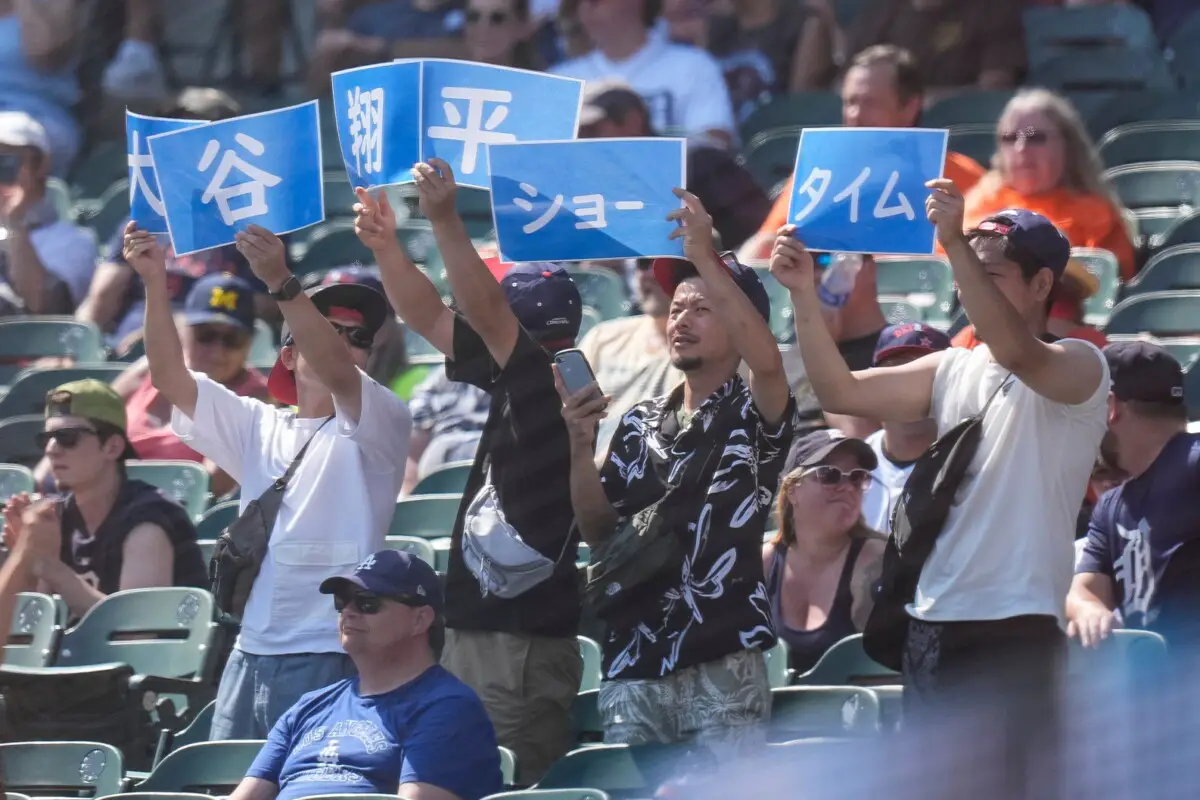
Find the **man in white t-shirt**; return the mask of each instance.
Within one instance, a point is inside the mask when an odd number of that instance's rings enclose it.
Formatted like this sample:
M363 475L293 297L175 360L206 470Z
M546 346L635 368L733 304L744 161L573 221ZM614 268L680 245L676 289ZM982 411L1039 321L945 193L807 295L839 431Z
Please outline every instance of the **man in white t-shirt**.
M971 416L984 413L981 442L917 586L904 653L906 723L922 724L931 715L974 723L970 733L986 732L968 744L980 750L965 755L980 769L967 777L1006 787L1003 797L1024 797L1030 781L1048 780L1059 741L1056 719L1066 640L1060 624L1072 576L1075 521L1105 430L1109 378L1107 362L1095 345L1079 340L1046 341L1045 324L1050 294L1069 261L1070 244L1046 218L1027 210L1007 209L963 233L963 197L949 179L931 181L926 211L949 258L963 306L987 346L931 353L903 366L850 372L822 320L811 256L788 226L776 240L770 269L791 292L799 343L812 385L825 410L890 421L936 420L940 435ZM954 725L960 747L967 732Z
M913 422L882 422L882 428L864 439L877 456L877 466L872 473L873 479L863 494L863 515L867 525L878 531L889 532L891 514L912 469L912 465L936 440L938 431L936 419L926 419ZM898 367L930 353L941 351L950 347L950 340L942 331L922 323L905 323L888 326L880 333L871 365L876 368Z
M391 312L382 294L360 284L333 284L304 291L286 266L283 242L256 224L237 235L236 246L277 301L285 319L284 343L268 383L272 396L296 410L278 408L234 393L185 367L171 311L163 251L153 236L128 224L123 255L146 284L145 343L152 381L174 407L171 426L178 436L240 482L242 511L279 478L307 442L308 448L285 491L266 554L247 601L237 642L222 674L211 735L213 739L265 739L278 718L303 695L349 676L354 668L340 646L336 612L312 600L319 585L331 572L346 571L382 547L404 476L411 422L406 404L363 372L374 336Z
M616 78L626 81L643 99L650 112L652 127L659 132L683 131L689 138L707 138L731 147L736 138L733 110L722 70L714 58L702 49L672 43L650 32L661 6L659 0L604 0L600 2L581 2L578 9L579 21L596 47L591 53L555 66L550 72L587 81L597 81Z

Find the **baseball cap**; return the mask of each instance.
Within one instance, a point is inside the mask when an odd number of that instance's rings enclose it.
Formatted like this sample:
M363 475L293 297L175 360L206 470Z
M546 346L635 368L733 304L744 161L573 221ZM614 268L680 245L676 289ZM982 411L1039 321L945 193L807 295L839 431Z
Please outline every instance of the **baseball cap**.
M385 291L378 268L355 265L330 269L320 280L318 285L352 284L366 286L373 289L386 299Z
M506 272L500 282L512 310L523 328L540 342L573 342L578 334L582 319L582 300L577 286L566 269L558 265L542 262L517 263Z
M578 124L581 129L615 117L622 118L631 110L639 110L647 116L644 102L639 94L625 81L618 79L606 79L587 82L582 93L582 101Z
M887 326L880 333L873 356L872 365L877 366L886 359L902 355L922 355L947 349L951 346L950 339L941 331L931 326L920 323L905 323Z
M1179 361L1167 350L1161 346L1149 341L1134 340L1114 342L1104 347L1104 353L1109 366L1112 393L1119 400L1131 400L1164 405L1182 405L1184 401L1184 371Z
M1064 235L1043 215L1024 209L1006 209L987 217L968 233L969 239L979 234L1004 237L1014 249L1014 260L1028 267L1050 269L1056 280L1061 279L1070 259L1070 244Z
M837 450L844 449L852 453L863 469L874 470L878 464L877 456L868 444L860 439L849 437L837 429L821 429L794 440L785 462L782 474L786 475L798 469L821 465Z
M385 297L370 287L356 283L340 283L329 285L320 285L304 290L317 308L326 317L335 314L357 320L362 327L373 335L378 332L391 312ZM275 399L287 405L295 405L297 401L295 375L283 365L281 358L277 358L268 379L268 390ZM285 323L281 332L281 341L287 346L292 339Z
M46 394L44 418L71 416L84 418L113 426L124 434L127 430L127 418L124 402L109 385L101 381L89 378L62 384ZM126 435L126 447L121 459L136 459L137 455Z
M748 298L764 319L770 321L770 301L767 291L754 269L741 264L732 252L718 253L719 259L736 284ZM656 258L651 267L656 281L669 298L673 297L676 287L685 279L698 275L698 271L690 261L677 258Z
M338 576L325 579L319 586L321 594L335 594L346 589L361 589L383 597L400 598L422 601L416 604L429 606L439 615L443 608L443 595L439 580L433 568L423 560L409 553L390 549L385 549L372 554L359 564L350 576Z
M42 124L25 112L19 111L0 111L0 144L15 147L32 147L49 156L50 149L48 136Z
M254 289L248 282L232 274L223 273L205 276L196 282L189 291L184 302L184 314L186 323L190 326L212 323L226 324L248 332L253 331L255 315Z

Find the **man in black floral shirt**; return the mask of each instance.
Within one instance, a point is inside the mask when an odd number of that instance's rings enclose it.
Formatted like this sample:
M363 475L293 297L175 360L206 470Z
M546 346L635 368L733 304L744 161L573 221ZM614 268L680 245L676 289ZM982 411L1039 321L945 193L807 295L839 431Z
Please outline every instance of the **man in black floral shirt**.
M761 743L770 710L770 690L762 651L774 643L760 557L765 520L793 432L795 408L777 345L768 325L769 299L754 271L713 251L711 219L695 196L676 189L685 205L671 216L681 223L671 238L683 237L687 260L658 259L654 274L672 300L667 330L671 361L684 375L684 382L669 394L640 403L623 416L603 465L598 470L592 457L596 425L609 401L591 387L568 397L559 381L572 450L571 494L581 535L595 549L613 536L619 523L647 524L653 518L680 543L678 556L635 585L608 584L601 611L606 627L603 648L605 679L598 695L606 742L635 744L694 740L721 755ZM743 359L749 370L748 383L737 374Z

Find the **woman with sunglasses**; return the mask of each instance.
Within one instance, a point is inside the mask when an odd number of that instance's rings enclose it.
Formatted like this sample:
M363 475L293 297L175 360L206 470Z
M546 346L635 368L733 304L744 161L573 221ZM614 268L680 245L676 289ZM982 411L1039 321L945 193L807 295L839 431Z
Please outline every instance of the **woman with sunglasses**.
M878 460L868 444L831 429L812 432L792 444L777 496L778 531L763 548L763 566L776 636L789 646L789 667L802 674L812 668L833 644L862 630L872 606L872 587L879 577L885 541L882 535L866 526L861 513L863 492L869 485Z
M536 70L544 68L531 39L534 31L529 12L529 0L468 0L465 11L464 41L468 60L494 65Z

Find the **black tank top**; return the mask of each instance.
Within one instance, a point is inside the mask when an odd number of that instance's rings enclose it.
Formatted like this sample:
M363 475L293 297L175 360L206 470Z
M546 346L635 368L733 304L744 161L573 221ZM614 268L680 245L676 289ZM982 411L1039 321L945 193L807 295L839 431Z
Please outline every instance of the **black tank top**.
M770 569L767 578L767 590L770 599L772 618L777 636L789 646L789 666L799 673L808 672L830 647L842 639L858 632L852 618L852 602L851 580L856 561L866 539L853 538L837 586L835 597L825 623L818 628L807 630L792 629L786 626L781 609L782 583L787 547L776 545L771 556Z

